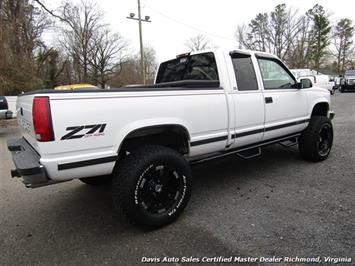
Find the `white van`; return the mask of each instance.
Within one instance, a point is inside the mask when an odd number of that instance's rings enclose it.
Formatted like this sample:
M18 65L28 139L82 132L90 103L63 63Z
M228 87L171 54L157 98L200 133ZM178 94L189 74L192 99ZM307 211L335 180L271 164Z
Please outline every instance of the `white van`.
M330 79L328 75L322 74L314 70L308 69L291 69L291 71L298 81L302 79L307 78L311 80L313 85L314 84L318 87L324 88L330 91L331 94L334 94L334 81L330 81Z

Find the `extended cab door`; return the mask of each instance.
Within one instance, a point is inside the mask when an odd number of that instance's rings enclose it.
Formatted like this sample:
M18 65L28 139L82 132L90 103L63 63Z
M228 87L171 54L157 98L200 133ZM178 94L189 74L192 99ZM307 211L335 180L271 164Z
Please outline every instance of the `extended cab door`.
M261 89L259 88L254 66L256 62L254 57L247 53L237 52L233 52L229 55L232 62L234 73L231 77L232 90L231 95L233 99L234 107L235 126L232 138L234 141L232 147L239 147L261 141L264 133L264 100Z
M296 88L296 80L284 64L278 58L262 57L256 57L260 68L261 76L263 83L263 92L265 104L265 127L264 140L280 137L299 132L305 129L309 120L308 113L308 99L305 90Z

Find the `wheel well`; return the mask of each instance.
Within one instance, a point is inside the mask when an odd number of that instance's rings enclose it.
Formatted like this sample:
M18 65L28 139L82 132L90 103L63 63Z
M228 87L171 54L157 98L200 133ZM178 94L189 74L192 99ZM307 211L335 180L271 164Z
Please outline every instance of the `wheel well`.
M148 144L155 145L160 145L172 148L182 154L186 154L189 153L189 135L187 131L183 126L177 125L161 125L157 126L153 126L137 129L128 134L123 141L120 148L119 153L126 152L131 150Z
M312 116L327 116L328 110L329 110L329 106L328 103L324 102L320 103L317 103L314 107L312 111L311 117Z

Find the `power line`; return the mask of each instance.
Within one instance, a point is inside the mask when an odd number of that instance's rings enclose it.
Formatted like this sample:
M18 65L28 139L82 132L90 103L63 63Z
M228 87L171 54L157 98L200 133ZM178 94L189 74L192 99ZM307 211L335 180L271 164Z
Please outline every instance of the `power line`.
M212 33L196 27L186 23L182 22L165 14L147 5L143 2L144 3L144 7L146 7L156 13L178 24L180 24L186 27L188 27L196 31L203 33L207 35L213 36L217 38L223 39L235 42L236 41L232 39L227 37Z

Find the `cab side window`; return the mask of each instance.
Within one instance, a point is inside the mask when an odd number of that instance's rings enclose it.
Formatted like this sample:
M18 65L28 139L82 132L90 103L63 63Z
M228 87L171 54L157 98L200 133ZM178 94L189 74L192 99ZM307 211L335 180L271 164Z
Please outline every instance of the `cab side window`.
M258 63L260 68L264 86L265 89L286 89L293 88L296 82L292 76L286 70L278 61L278 60L266 58L258 58Z
M258 90L258 88L256 76L252 61L250 55L238 54L232 54L231 56L237 83L238 90L241 91L253 91Z

